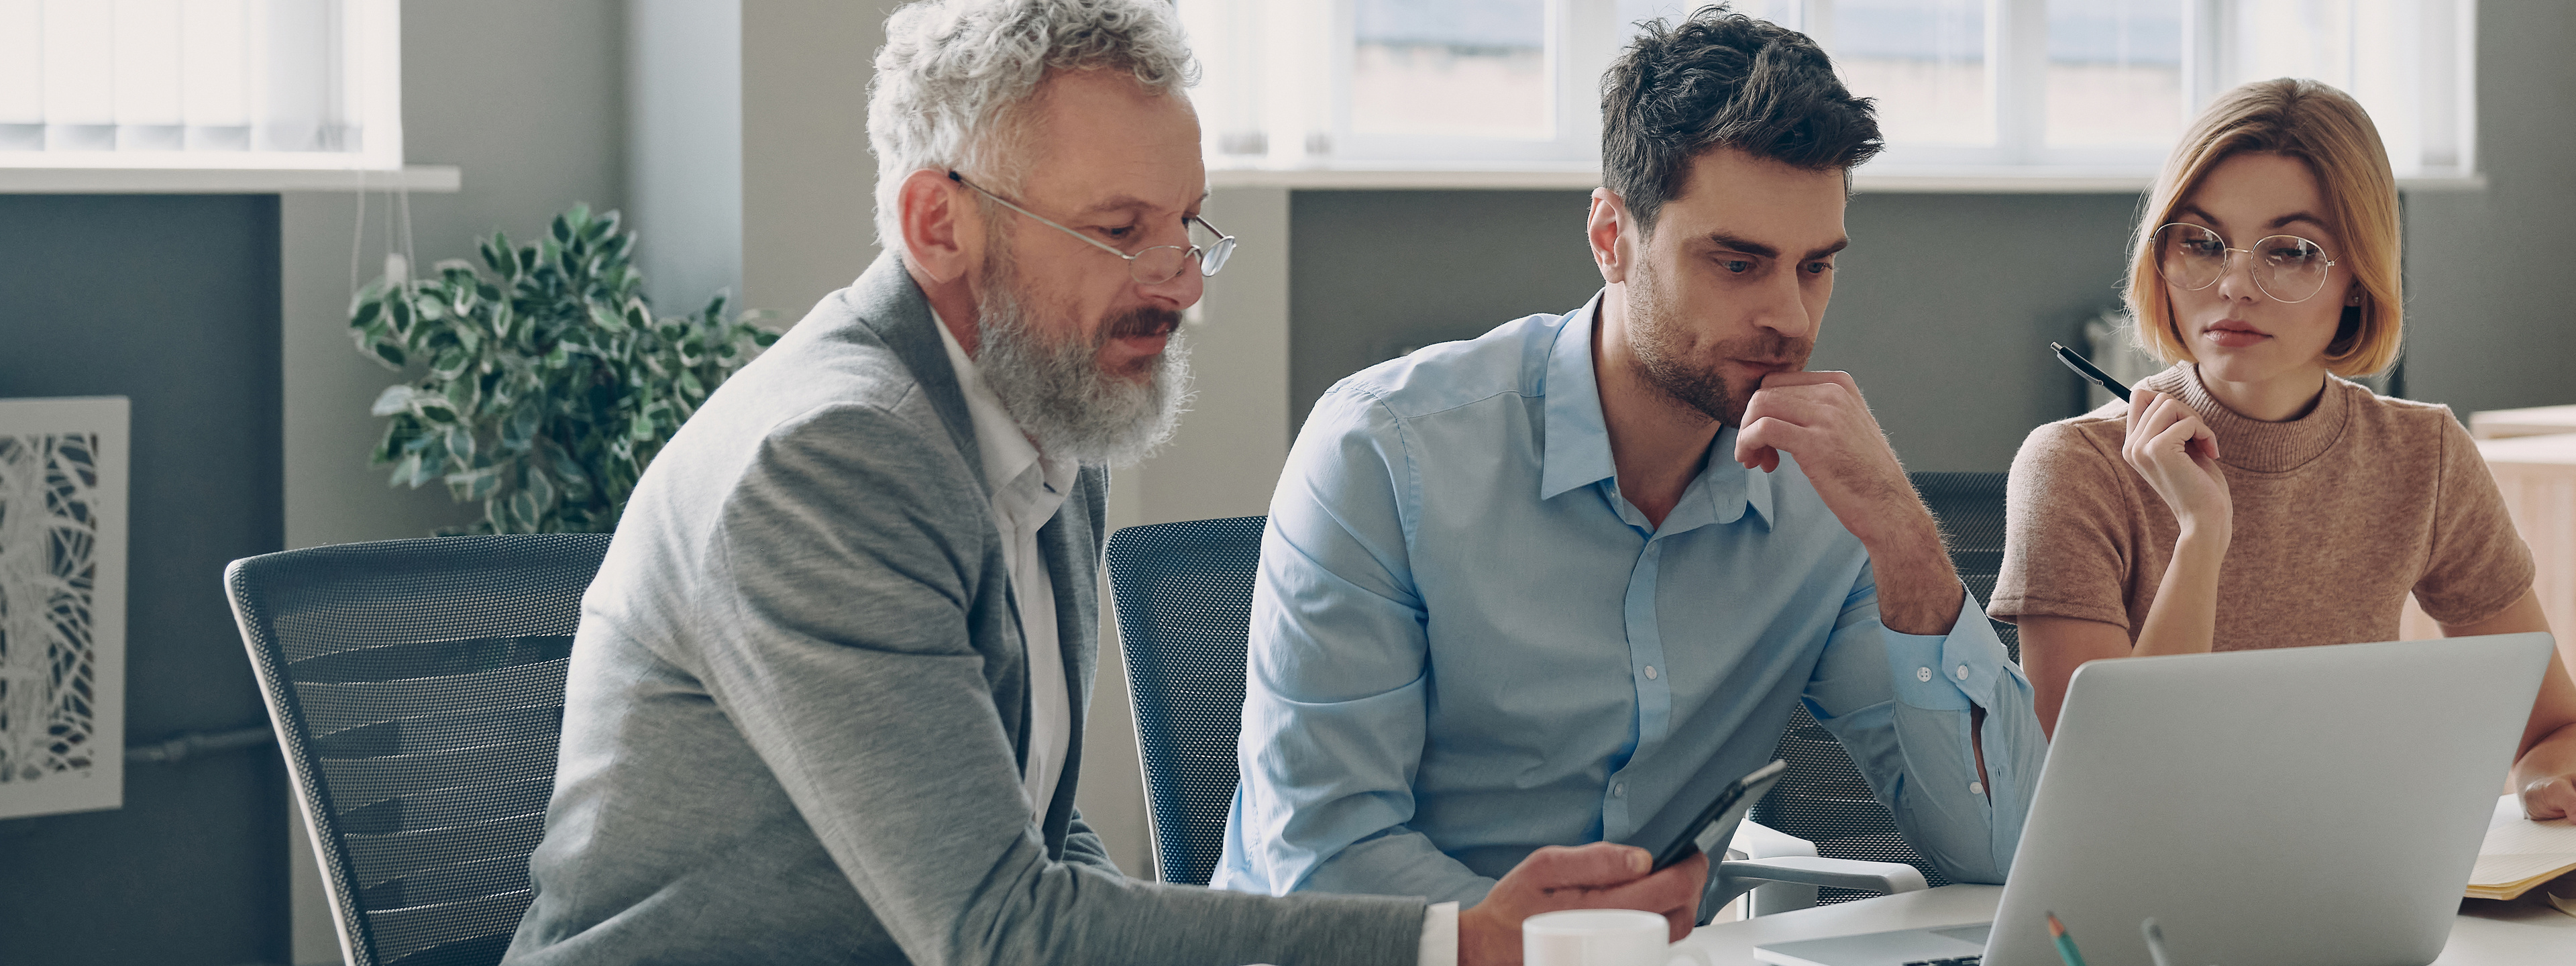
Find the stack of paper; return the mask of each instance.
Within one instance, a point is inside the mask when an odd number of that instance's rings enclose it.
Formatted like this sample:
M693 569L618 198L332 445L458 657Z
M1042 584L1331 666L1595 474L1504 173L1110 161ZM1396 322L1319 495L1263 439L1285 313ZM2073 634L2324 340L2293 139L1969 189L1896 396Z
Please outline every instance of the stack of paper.
M2516 794L2501 797L2464 894L2471 898L2514 899L2537 886L2576 869L2576 823L2564 818L2537 822L2524 817Z

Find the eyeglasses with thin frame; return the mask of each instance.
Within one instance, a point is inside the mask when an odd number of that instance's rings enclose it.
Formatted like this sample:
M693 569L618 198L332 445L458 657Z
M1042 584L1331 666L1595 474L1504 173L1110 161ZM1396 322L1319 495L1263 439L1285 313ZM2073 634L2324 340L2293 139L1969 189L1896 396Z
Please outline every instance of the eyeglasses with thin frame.
M1209 245L1153 246L1129 254L1079 231L1043 217L966 180L956 170L950 170L948 178L1016 212L1103 250L1128 262L1131 276L1137 283L1149 285L1161 284L1177 277L1191 259L1198 259L1202 277L1212 277L1219 272L1236 247L1237 239L1195 215L1185 218L1219 237Z
M2304 302L2323 288L2336 261L2329 259L2322 246L2301 237L2285 234L2265 236L2248 248L2231 248L2217 232L2199 224L2171 223L2158 228L2153 237L2156 267L2161 278L2192 292L2210 287L2223 277L2233 253L2245 253L2251 261L2251 277L2259 289L2274 300L2285 303Z

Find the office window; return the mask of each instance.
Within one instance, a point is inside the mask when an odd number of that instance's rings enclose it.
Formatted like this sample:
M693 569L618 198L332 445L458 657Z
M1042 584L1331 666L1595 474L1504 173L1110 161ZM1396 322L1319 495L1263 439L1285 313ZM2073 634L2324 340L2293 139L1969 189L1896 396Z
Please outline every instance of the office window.
M399 118L398 9L396 0L0 0L0 167L99 168L400 169L402 160Z
M1890 148L1873 172L2063 172L2151 174L2193 113L2216 94L2243 81L2279 76L2313 77L2352 92L2373 113L2401 177L2472 174L2474 0L1738 0L1734 8L1804 31L1830 51L1850 88L1876 100ZM1207 71L1197 97L1213 160L1219 167L1572 168L1597 165L1598 78L1642 19L1680 16L1699 4L1680 0L1177 0Z

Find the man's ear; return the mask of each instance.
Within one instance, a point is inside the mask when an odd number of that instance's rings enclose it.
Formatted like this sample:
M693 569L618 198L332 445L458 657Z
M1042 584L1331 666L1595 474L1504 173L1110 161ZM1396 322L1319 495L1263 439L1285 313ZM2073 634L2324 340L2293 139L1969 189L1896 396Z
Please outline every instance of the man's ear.
M1624 230L1630 219L1621 198L1604 187L1592 191L1587 217L1586 232L1588 245L1605 284L1623 283L1635 256L1631 240Z
M905 254L914 268L937 282L954 281L981 258L983 242L982 222L970 200L963 197L965 189L939 170L921 169L908 174L897 191L898 218Z

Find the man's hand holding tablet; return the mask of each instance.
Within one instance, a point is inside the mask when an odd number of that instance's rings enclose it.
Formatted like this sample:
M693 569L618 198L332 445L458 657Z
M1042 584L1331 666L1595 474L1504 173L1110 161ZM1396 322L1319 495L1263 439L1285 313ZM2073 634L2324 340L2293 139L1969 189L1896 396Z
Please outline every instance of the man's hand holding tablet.
M1669 921L1671 942L1684 938L1692 930L1709 868L1704 856L1695 855L1658 871L1652 867L1653 853L1632 845L1598 842L1577 847L1547 846L1534 851L1506 874L1478 905L1460 911L1458 922L1460 964L1520 963L1522 951L1521 921L1532 915L1559 910L1607 908L1641 910L1664 916Z

